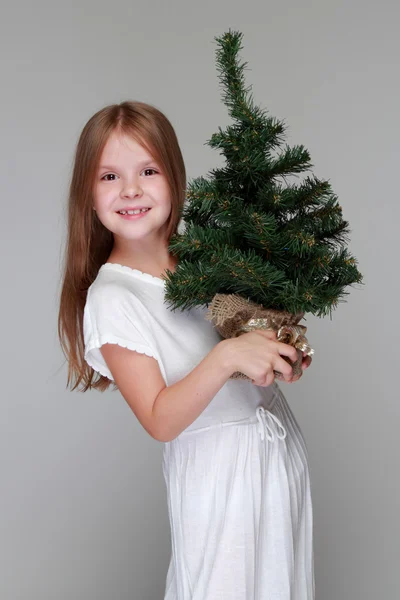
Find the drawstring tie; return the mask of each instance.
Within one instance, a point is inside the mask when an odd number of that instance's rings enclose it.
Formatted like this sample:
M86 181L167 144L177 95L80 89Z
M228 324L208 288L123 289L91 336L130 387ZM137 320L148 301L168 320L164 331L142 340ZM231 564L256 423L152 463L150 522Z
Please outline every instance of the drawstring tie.
M256 410L256 414L258 421L258 430L260 434L262 440L264 440L266 435L268 440L274 441L276 435L279 439L283 439L286 437L287 433L285 429L282 425L278 418L273 414L262 406L258 406ZM277 428L275 424L283 431L283 435L279 435ZM269 419L270 424L266 423ZM271 433L268 436L268 430Z

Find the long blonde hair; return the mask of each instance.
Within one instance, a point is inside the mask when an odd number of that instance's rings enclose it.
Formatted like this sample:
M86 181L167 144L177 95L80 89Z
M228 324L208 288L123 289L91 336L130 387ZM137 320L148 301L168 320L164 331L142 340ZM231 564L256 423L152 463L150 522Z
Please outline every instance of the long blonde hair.
M95 372L84 360L83 316L88 288L96 277L100 266L107 261L113 246L113 235L100 221L93 210L93 188L102 151L111 133L115 131L129 136L144 147L160 165L168 181L172 208L166 226L167 241L177 232L186 193L186 173L183 159L176 134L171 123L161 111L145 102L127 101L121 103L107 106L95 113L84 126L76 147L72 174L69 188L67 238L63 262L58 321L58 334L63 352L68 362L67 388L76 389L82 382L81 392L93 388L104 392L112 383L109 379Z

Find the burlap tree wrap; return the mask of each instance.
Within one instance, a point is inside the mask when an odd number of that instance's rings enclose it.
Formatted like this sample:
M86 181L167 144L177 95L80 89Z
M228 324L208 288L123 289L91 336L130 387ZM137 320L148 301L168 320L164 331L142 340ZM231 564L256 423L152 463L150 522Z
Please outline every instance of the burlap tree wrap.
M289 312L266 308L236 294L221 294L217 293L213 298L210 304L206 319L212 322L216 329L224 339L236 337L244 333L257 329L277 331L277 340L295 347L298 355L297 361L293 364L288 357L282 356L284 360L293 366L293 375L302 375L302 367L303 351L308 355L314 354L314 350L309 345L305 335L307 328L297 323L303 318L304 313L291 314ZM237 371L229 378L250 380L249 376ZM277 379L283 379L282 373L278 371L273 371Z

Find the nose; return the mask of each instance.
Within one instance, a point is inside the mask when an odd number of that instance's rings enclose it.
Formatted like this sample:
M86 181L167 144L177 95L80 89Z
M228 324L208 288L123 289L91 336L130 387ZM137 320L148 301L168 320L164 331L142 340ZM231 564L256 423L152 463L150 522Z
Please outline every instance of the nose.
M285 429L278 418L268 410L262 406L258 406L256 410L256 415L259 422L258 425L258 430L260 434L261 440L265 440L265 435L269 441L274 441L276 435L279 439L283 439L286 437L287 433ZM279 427L282 431L282 436L278 432Z
M143 194L140 182L137 180L132 180L134 181L126 182L124 185L121 191L121 197L128 198L139 196L139 197Z

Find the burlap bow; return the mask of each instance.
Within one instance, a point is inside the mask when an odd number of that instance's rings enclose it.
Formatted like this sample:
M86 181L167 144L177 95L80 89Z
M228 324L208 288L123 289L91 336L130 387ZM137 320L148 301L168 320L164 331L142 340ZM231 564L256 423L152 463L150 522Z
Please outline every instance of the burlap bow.
M216 294L210 304L206 319L212 322L217 330L224 339L235 337L255 329L272 330L277 332L277 340L295 347L298 355L297 361L293 364L288 357L282 356L293 368L293 375L302 376L302 366L303 354L312 355L314 351L309 344L305 335L307 328L297 323L303 318L304 313L293 314L289 312L266 308L236 294ZM251 379L243 373L235 372L229 378L236 379ZM283 379L283 375L278 371L273 372L278 379Z

